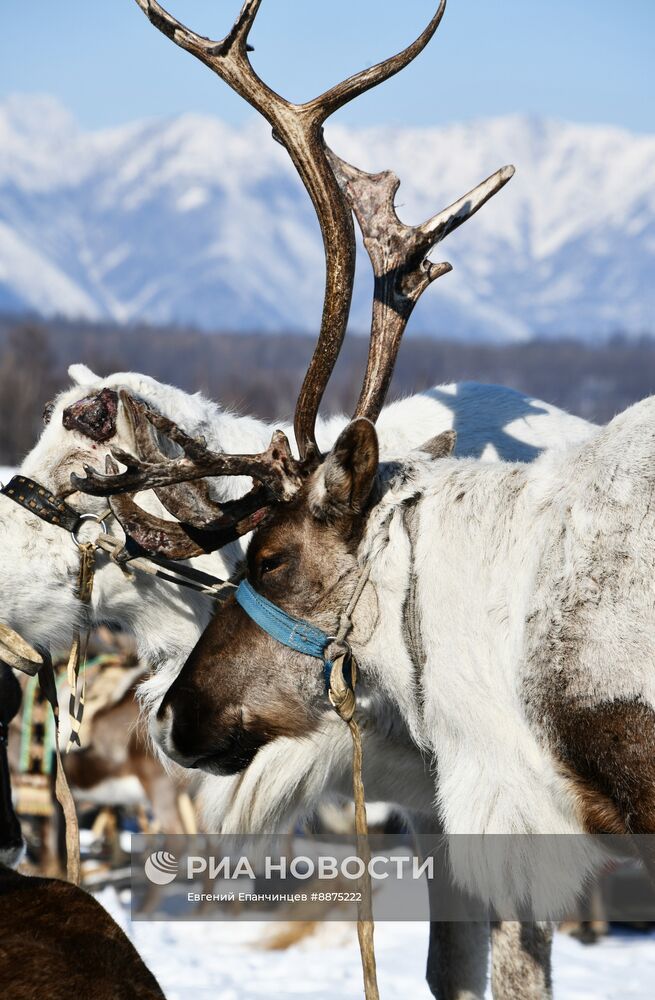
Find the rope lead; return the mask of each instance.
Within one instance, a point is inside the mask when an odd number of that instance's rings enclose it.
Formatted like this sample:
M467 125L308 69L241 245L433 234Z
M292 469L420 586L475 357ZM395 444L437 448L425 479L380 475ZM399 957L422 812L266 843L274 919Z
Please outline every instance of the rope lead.
M374 942L374 924L372 912L372 890L369 864L371 856L367 820L362 770L363 761L361 731L356 720L353 716L348 723L353 743L353 788L355 808L355 824L358 854L365 863L365 871L359 882L361 898L358 902L358 915L357 928L363 975L365 996L366 1000L379 1000Z
M352 627L352 615L369 578L368 566L361 571L355 590L345 611L340 618L339 629L332 648L340 646L339 653L333 658L328 697L338 715L348 724L351 735L353 748L353 795L355 807L355 826L358 855L365 864L364 873L358 881L360 896L357 906L357 928L366 1000L379 1000L374 942L374 925L372 909L372 889L369 864L371 858L363 779L363 752L361 731L355 715L356 703L355 687L357 678L356 666L346 639ZM344 678L344 668L349 660L350 670L350 685Z

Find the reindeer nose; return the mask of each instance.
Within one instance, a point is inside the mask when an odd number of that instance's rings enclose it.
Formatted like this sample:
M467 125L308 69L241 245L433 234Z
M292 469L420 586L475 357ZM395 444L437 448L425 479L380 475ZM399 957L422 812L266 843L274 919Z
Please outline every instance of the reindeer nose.
M170 688L159 708L153 728L153 736L166 755L179 765L188 768L198 768L212 774L230 775L241 771L249 765L260 746L266 742L266 737L256 733L248 733L241 724L235 724L236 713L233 706L225 713L208 725L198 716L197 699L180 698L179 693Z
M190 768L197 766L199 754L191 751L191 747L179 746L179 735L176 731L173 707L165 698L158 710L153 727L153 736L155 740L169 758L184 767Z

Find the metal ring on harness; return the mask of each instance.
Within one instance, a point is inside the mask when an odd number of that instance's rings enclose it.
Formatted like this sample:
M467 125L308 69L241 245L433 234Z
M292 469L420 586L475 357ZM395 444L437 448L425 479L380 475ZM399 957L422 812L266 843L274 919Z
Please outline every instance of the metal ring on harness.
M87 521L93 521L100 525L102 534L107 535L108 529L104 519L93 513L85 513L80 515L79 516L78 521L74 529L70 533L72 539L77 547L81 549L82 543L78 536L83 523Z

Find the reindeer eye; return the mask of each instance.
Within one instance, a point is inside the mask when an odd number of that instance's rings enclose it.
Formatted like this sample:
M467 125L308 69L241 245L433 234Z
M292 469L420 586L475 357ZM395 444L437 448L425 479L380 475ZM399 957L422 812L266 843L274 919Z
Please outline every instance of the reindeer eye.
M283 566L286 561L284 554L280 553L271 556L262 560L260 564L260 576L270 573Z

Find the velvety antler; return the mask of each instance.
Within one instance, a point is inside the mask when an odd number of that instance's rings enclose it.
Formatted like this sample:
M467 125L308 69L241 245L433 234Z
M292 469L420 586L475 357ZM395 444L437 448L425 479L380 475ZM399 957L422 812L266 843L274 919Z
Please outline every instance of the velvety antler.
M154 515L137 505L132 494L115 495L109 498L110 509L129 538L149 554L172 559L185 559L215 551L263 524L274 507L270 504L266 505L264 497L254 489L244 497L224 504L221 516L222 522L218 518L200 525L183 520L167 521Z
M330 159L336 175L356 215L374 271L374 294L370 344L365 379L354 415L376 420L386 397L402 336L415 305L423 292L434 280L453 269L449 263L432 263L427 256L437 244L466 221L510 180L514 173L512 165L502 168L454 203L421 225L409 226L401 222L396 212L394 200L401 180L391 171L371 174L354 167L329 151Z
M303 465L291 453L287 437L280 431L276 431L267 450L259 454L239 455L211 452L203 438L190 437L172 421L122 392L121 401L128 411L137 415L137 421L145 419L182 448L184 455L179 458L160 458L153 462L118 449L112 451L114 459L126 466L126 471L113 474L101 474L88 465L84 465L86 477L71 475L71 481L74 487L92 495L106 496L121 493L131 493L214 476L250 476L266 487L272 500L283 501L294 497L304 477Z
M184 559L214 551L262 524L271 510L271 497L265 487L257 486L240 498L220 504L211 497L208 484L203 479L154 488L155 493L164 506L177 520L173 521L162 519L140 507L135 501L133 493L118 493L109 497L110 509L130 539L150 554L172 559ZM157 447L147 409L122 390L120 397L126 417L131 428L139 458L153 466L169 460ZM177 443L199 445L198 441L190 438L170 421L162 421ZM105 476L96 480L104 485L107 477L121 477L116 462L108 456L106 461Z

